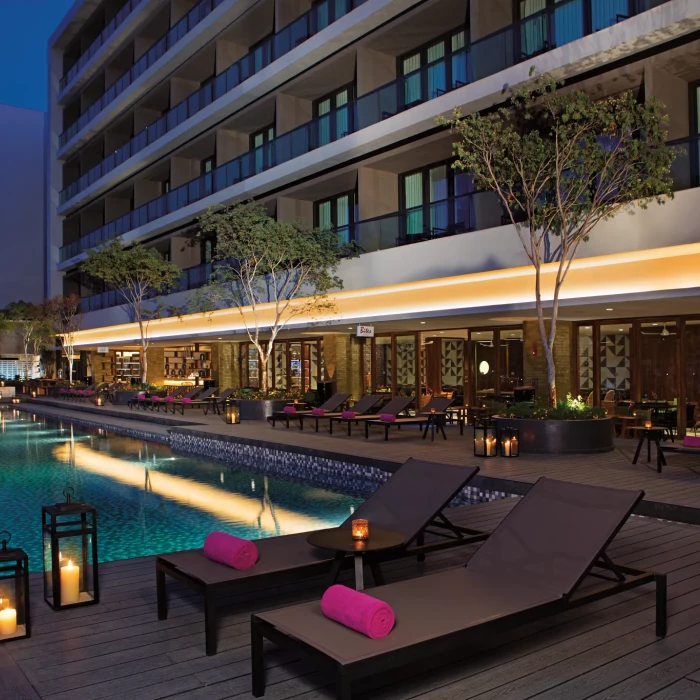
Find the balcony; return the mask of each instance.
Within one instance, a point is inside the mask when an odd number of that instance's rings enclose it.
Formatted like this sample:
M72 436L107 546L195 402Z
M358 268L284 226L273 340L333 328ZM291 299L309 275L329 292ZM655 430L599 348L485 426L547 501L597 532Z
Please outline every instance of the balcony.
M138 6L142 4L145 0L128 0L126 3L108 23L102 31L85 52L81 55L77 61L65 74L59 81L59 92L61 92L75 79L82 70L93 57Z
M590 19L594 11L598 19L603 15L602 6L608 8L609 22L617 22L617 0L566 0L474 43L469 48L453 53L362 96L350 103L280 136L261 148L252 150L187 183L84 236L60 249L60 261L64 262L86 250L129 232L258 174L388 118L520 62L582 36L584 26L591 26Z
M281 30L271 38L268 46L247 54L218 76L212 84L205 86L175 106L159 119L134 136L131 140L61 192L60 203L64 203L98 179L159 138L259 71L358 6L366 0L324 0ZM62 148L83 128L154 63L225 0L202 0L125 73L59 137L59 144Z

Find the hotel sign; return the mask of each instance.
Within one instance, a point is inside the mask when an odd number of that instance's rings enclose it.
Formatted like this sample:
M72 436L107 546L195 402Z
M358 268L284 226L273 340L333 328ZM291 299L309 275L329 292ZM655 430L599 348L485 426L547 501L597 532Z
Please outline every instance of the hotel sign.
M356 336L363 338L374 338L374 326L362 325L358 325L356 331Z
M109 347L105 346L98 346L97 349L97 353L101 354L105 354L109 352Z

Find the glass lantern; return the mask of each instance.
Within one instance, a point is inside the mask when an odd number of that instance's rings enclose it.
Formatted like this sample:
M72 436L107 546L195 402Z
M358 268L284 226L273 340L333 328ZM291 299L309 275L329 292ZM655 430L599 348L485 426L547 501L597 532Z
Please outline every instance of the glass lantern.
M0 534L0 643L30 637L30 611L28 557L22 549L7 547L12 537L9 532L3 530Z
M59 610L99 603L97 532L97 513L95 507L72 500L72 487L64 490L65 502L42 507L43 560L44 572L44 599L55 610Z
M493 457L497 455L497 446L498 444L495 425L490 421L477 421L474 426L474 456L483 457Z
M501 456L508 458L519 457L519 429L509 427L501 429L500 434L500 440Z
M226 399L225 404L224 417L225 415L225 422L228 424L240 424L240 411L238 406L234 402L229 399Z

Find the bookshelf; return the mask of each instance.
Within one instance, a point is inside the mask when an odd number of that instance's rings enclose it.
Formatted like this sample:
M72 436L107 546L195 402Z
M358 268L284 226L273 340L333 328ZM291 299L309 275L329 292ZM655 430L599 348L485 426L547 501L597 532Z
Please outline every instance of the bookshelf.
M122 381L131 382L132 380L141 381L141 369L140 352L136 351L115 351L115 379Z
M184 383L197 377L202 380L211 378L211 345L196 344L192 346L176 348L165 348L164 353L164 378L170 382L175 381Z

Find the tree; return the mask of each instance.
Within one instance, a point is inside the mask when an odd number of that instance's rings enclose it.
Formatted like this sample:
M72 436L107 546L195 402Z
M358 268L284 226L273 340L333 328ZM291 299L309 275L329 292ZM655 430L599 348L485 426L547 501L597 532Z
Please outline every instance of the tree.
M99 249L89 251L87 259L83 262L81 269L88 277L103 283L109 288L117 290L121 293L132 321L138 324L141 342L141 353L142 383L147 385L147 352L150 342L148 333L151 320L159 316L162 306L151 303L159 294L168 292L174 287L182 272L178 266L162 257L155 248L147 248L139 244L125 249L120 239L116 239Z
M32 356L40 354L42 347L47 339L47 320L43 307L29 302L19 301L8 304L3 313L5 318L14 330L24 351L24 363L26 378L28 378L31 371L30 347L33 351Z
M53 335L60 337L62 352L68 363L69 383L73 382L73 359L75 344L75 334L79 331L82 324L82 315L80 311L80 298L75 293L67 296L59 295L46 301L45 305L47 322Z
M471 114L463 117L457 112L452 120L444 120L460 138L454 145L457 158L454 167L472 173L476 190L493 190L516 230L525 251L535 270L535 297L539 332L547 364L549 399L551 405L556 404L556 377L553 354L561 290L576 254L599 222L638 208L644 209L652 202L663 203L666 197L673 197L670 172L675 153L666 143L664 105L652 98L641 104L630 91L597 101L578 89L565 92L546 75L536 79L532 88L513 95L508 106L487 114ZM549 329L546 324L541 283L542 265L556 263Z
M268 391L267 368L276 337L297 316L330 313L336 307L327 297L328 290L342 288L342 280L335 274L341 259L355 255L355 245L342 243L335 231L311 229L302 224L277 221L269 216L261 203L241 203L228 207L209 211L200 217L201 235L216 234L214 267L209 284L199 290L190 301L190 310L211 310L215 308L232 307L238 310L250 341L257 350L262 374L261 390ZM272 305L272 323L262 326L261 316L266 304Z

